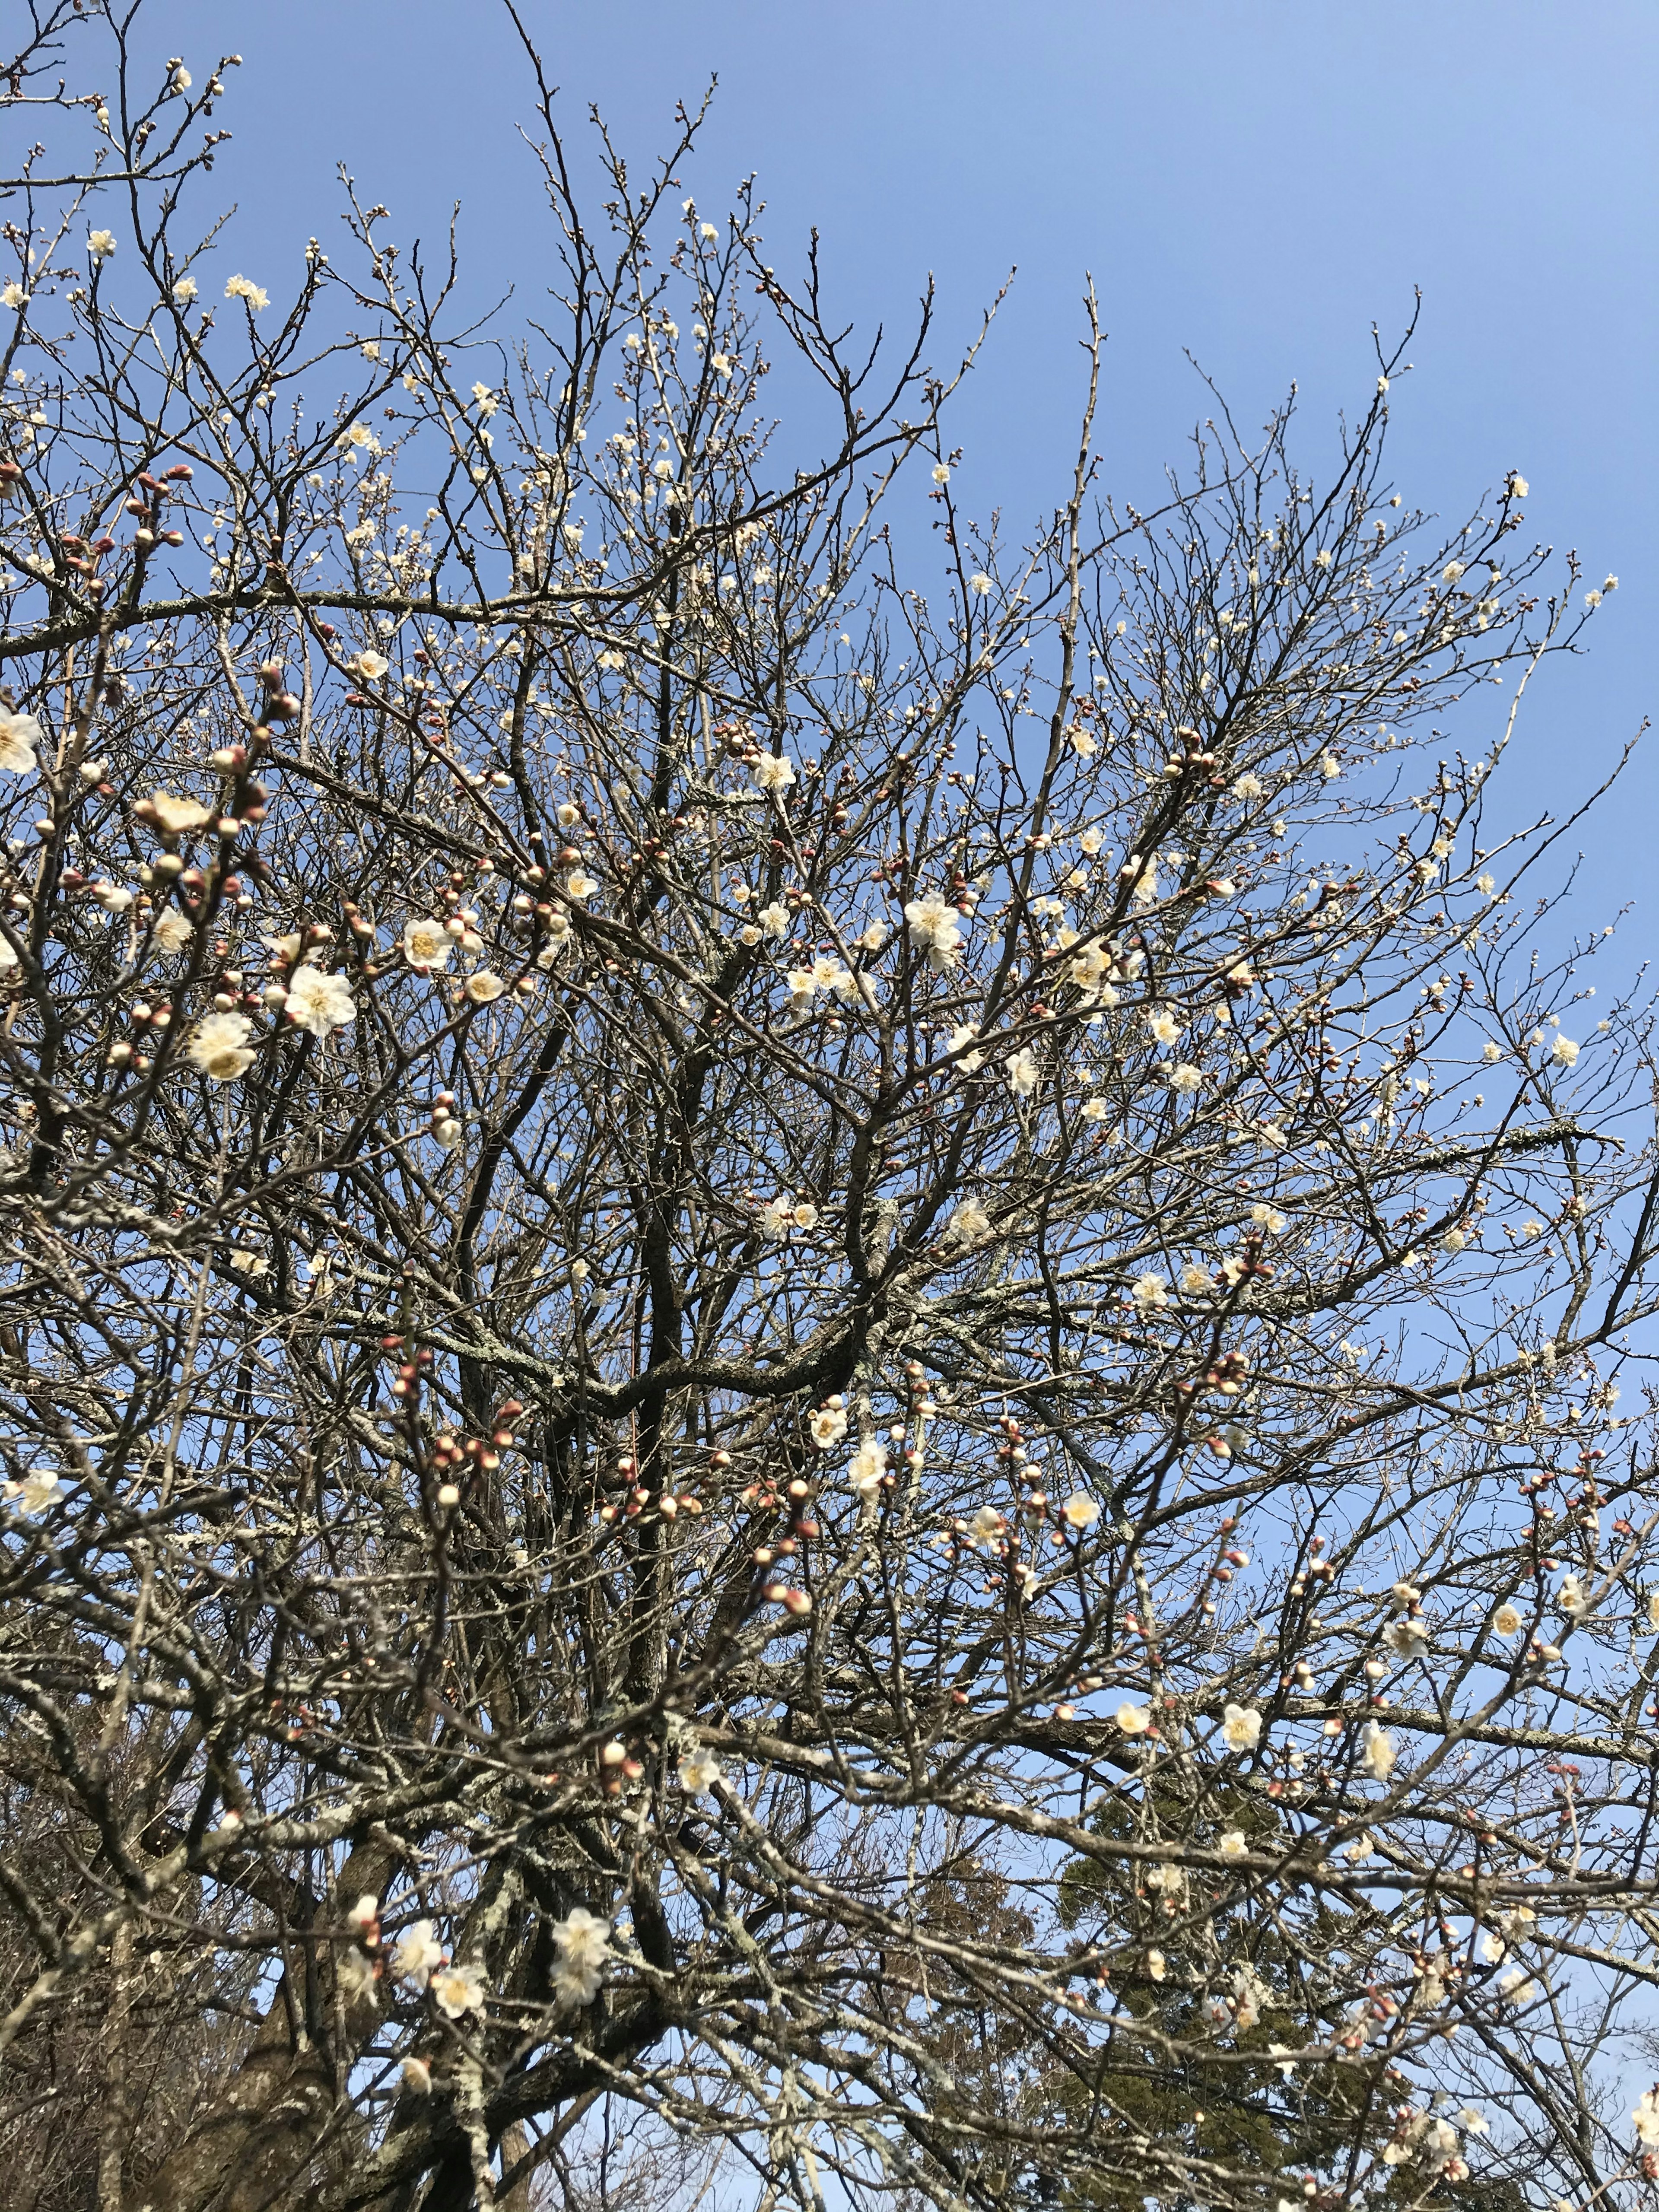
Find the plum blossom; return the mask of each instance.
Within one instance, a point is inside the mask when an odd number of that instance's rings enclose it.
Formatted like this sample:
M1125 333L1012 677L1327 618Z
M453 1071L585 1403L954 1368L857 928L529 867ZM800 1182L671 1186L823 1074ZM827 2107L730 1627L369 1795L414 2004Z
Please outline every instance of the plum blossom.
M405 925L400 945L407 963L419 970L447 969L453 949L453 941L441 922L433 918L411 918Z
M832 1449L846 1435L847 1416L841 1407L831 1405L820 1409L812 1415L809 1423L809 1429L814 1446L822 1451Z
M1200 1088L1203 1079L1201 1068L1191 1063L1182 1063L1176 1066L1170 1073L1167 1079L1170 1088L1179 1095L1190 1095Z
M482 2007L486 1990L480 1967L474 1963L445 1966L432 1975L429 1985L437 2005L446 2016L453 2019Z
M19 776L32 773L37 766L36 750L43 742L41 725L33 714L13 712L0 707L0 773Z
M953 963L963 942L956 910L939 897L935 896L906 903L904 913L912 944L925 951L931 969L940 973Z
M597 1996L604 1964L611 1956L609 1947L611 1923L581 1907L576 1907L560 1923L554 1923L550 1931L558 1956L555 1972L556 1989L565 2002L586 2005Z
M34 1468L21 1481L7 1480L3 1486L6 1498L15 1502L20 1511L30 1515L43 1511L56 1496L61 1486L58 1478L48 1470Z
M410 2055L401 2063L401 2076L404 2085L412 2094L422 2095L430 2094L432 2084L431 2069L428 2062Z
M163 953L174 954L183 950L193 939L194 926L186 915L175 909L167 909L155 922L153 933L154 942Z
M1008 1057L1005 1062L1010 1090L1017 1098L1023 1099L1029 1097L1035 1089L1040 1079L1040 1066L1030 1047L1023 1047L1015 1054Z
M149 795L149 809L162 835L170 838L183 836L206 824L212 817L212 810L195 800L158 790Z
M968 1534L975 1548L988 1552L994 1550L1000 1542L1006 1528L1005 1516L993 1506L986 1504L979 1508L969 1527Z
M465 988L467 997L477 1005L488 1004L502 995L508 988L504 979L493 971L486 969L477 971L466 978Z
M1117 1726L1125 1735L1136 1735L1145 1733L1150 1728L1152 1717L1150 1708L1127 1701L1118 1706L1114 1717Z
M355 1019L356 1007L346 979L307 963L295 970L289 981L286 1010L291 1023L322 1040L335 1029L347 1025Z
M983 1053L965 1048L972 1044L978 1036L977 1028L972 1024L959 1024L952 1028L948 1042L948 1049L954 1055L960 1055L954 1063L963 1075L973 1075L983 1065Z
M1072 1493L1063 1503L1060 1510L1062 1516L1070 1527L1080 1532L1091 1528L1100 1518L1101 1510L1097 1501L1083 1492L1078 1491Z
M1133 1296L1136 1304L1145 1310L1153 1310L1165 1306L1169 1303L1165 1278L1159 1273L1149 1270L1140 1275L1133 1285Z
M1235 1703L1228 1703L1224 1708L1223 1722L1223 1736L1228 1748L1236 1752L1255 1749L1260 1741L1262 1726L1262 1716L1259 1711L1241 1706Z
M422 1918L403 1931L397 1939L392 1955L392 1970L398 1978L423 1988L431 1974L443 1963L444 1951L434 1937L433 1921Z
M876 1439L866 1438L861 1442L848 1465L848 1473L850 1486L860 1497L866 1499L873 1496L887 1470L887 1455L884 1447Z
M1638 2141L1644 2148L1659 2148L1659 2088L1652 2088L1644 2093L1631 2115Z
M1513 1604L1506 1601L1499 1606L1492 1616L1492 1626L1494 1632L1501 1636L1510 1636L1518 1632L1523 1625L1522 1614Z
M1374 1721L1368 1725L1364 1748L1364 1762L1370 1775L1378 1782L1386 1782L1393 1771L1397 1758L1397 1753L1390 1736Z
M88 251L94 263L100 263L113 255L117 250L117 240L114 234L106 228L95 228L89 231L88 237Z
M210 1014L199 1024L185 1048L190 1063L213 1082L232 1081L243 1074L257 1055L246 1042L252 1033L252 1023L242 1013L228 1012Z
M796 771L793 762L785 755L762 754L753 763L751 772L756 786L764 793L781 793L796 782Z
M982 1205L977 1200L967 1199L957 1206L951 1216L948 1234L953 1241L966 1244L978 1243L991 1232L990 1219Z
M337 1980L343 1999L348 2007L375 2001L376 1967L374 1964L358 1946L353 1945L343 1953L336 1966Z
M234 274L228 280L225 289L225 298L241 298L253 313L262 311L269 305L269 295L265 290L240 274Z
M702 1747L685 1753L678 1762L678 1775L681 1789L693 1796L706 1794L722 1778L723 1770L713 1752Z
M1577 1043L1564 1035L1558 1034L1553 1042L1551 1056L1555 1063L1565 1067L1571 1067L1578 1058L1581 1048Z
M1231 1859L1241 1858L1248 1854L1248 1841L1243 1831L1235 1829L1224 1832L1218 1838L1218 1849L1222 1856Z

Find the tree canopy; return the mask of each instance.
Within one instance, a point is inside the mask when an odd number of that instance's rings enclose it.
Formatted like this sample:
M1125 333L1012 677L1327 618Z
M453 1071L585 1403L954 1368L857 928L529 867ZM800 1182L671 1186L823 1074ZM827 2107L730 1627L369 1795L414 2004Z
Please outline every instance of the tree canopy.
M210 184L231 70L149 53L141 9L38 0L5 105L41 142L8 179L0 329L0 1303L3 2203L125 2212L457 2212L470 2205L837 2207L1635 2205L1653 2179L1659 2106L1642 2096L1656 1937L1651 1346L1656 1181L1650 1023L1603 917L1562 907L1564 823L1511 819L1501 769L1532 672L1577 647L1604 595L1528 532L1521 473L1449 526L1395 492L1384 456L1401 348L1384 343L1328 468L1306 473L1290 404L1249 433L1217 400L1154 509L1111 495L1092 442L1100 335L1091 293L1074 470L1023 540L981 508L948 410L978 344L936 368L930 299L896 347L842 331L817 285L769 264L746 193L717 214L680 187L698 118L648 173L599 138L608 187L586 206L532 49L524 233L547 297L469 321L452 246L426 254L349 188L350 252L309 251L295 297L243 270Z

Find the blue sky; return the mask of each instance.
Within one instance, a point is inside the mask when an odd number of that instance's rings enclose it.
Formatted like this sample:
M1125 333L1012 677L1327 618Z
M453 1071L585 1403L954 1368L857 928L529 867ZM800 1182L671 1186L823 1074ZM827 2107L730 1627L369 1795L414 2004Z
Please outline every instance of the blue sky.
M1519 750L1512 812L1567 803L1658 704L1653 518L1659 9L1649 0L1390 1L1026 0L1018 7L920 0L598 5L522 0L578 145L590 101L641 161L666 142L674 101L720 85L688 189L724 208L738 177L757 173L771 259L787 273L816 223L834 298L859 322L901 321L929 271L939 285L942 361L1013 265L1019 275L956 421L969 483L1013 520L1053 501L1075 429L1080 284L1093 271L1110 338L1100 441L1112 487L1144 498L1207 403L1182 349L1212 374L1246 425L1297 379L1308 452L1317 459L1336 408L1361 403L1372 380L1370 325L1397 331L1422 286L1424 314L1395 397L1395 477L1407 496L1450 518L1512 466L1530 479L1529 526L1622 584L1590 632L1590 656L1541 680ZM239 48L246 64L223 117L236 134L212 182L239 202L237 264L283 289L297 276L305 238L339 236L337 161L392 210L392 236L435 240L457 198L473 298L518 289L510 314L535 310L545 278L525 210L535 179L514 126L532 113L511 26L489 0L151 0L146 35L202 72L216 52ZM1647 763L1585 836L1597 910L1642 891L1659 776ZM1654 948L1650 910L1626 942ZM1468 723L1460 733L1479 752L1492 734Z

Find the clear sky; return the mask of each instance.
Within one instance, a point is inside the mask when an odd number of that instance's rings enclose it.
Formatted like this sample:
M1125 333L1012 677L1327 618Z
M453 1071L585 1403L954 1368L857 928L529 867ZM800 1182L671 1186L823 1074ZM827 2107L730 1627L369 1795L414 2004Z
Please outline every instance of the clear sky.
M1565 805L1659 704L1654 520L1658 12L1654 0L1029 0L999 7L977 0L705 0L698 7L520 0L580 143L590 102L641 161L665 143L674 103L720 81L701 156L684 178L704 207L726 206L737 178L757 173L771 260L787 273L816 223L834 297L860 322L901 319L930 270L939 282L943 333L964 335L1011 266L1019 276L956 422L969 480L1012 519L1052 503L1075 431L1080 284L1093 271L1110 341L1101 442L1112 487L1144 499L1207 401L1182 355L1190 349L1251 425L1295 378L1315 459L1338 406L1361 403L1373 380L1370 325L1402 326L1420 285L1425 311L1395 403L1395 477L1409 500L1458 519L1510 467L1530 479L1529 528L1622 583L1590 632L1589 658L1542 681L1522 747L1514 808ZM527 201L535 179L514 125L532 118L527 77L504 12L477 0L149 0L148 36L201 72L218 51L240 49L246 64L223 117L236 134L213 181L240 202L236 264L282 289L296 278L306 236L339 237L337 161L392 210L392 237L435 240L455 199L476 300L518 288L508 313L533 312L546 278ZM1650 760L1583 841L1595 862L1590 904L1641 896L1650 870L1659 777ZM1651 897L1626 943L1659 950ZM1471 720L1461 732L1471 753L1491 741Z

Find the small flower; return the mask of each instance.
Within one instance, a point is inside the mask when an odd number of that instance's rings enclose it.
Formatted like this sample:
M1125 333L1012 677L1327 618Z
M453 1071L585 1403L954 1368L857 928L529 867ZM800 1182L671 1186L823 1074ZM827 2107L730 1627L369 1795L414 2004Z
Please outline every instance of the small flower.
M1167 1969L1165 1956L1159 1948L1149 1948L1146 1955L1146 1966L1149 1977L1156 1982L1161 1982L1165 1978Z
M846 1412L838 1407L826 1407L814 1413L809 1423L809 1430L814 1447L821 1450L830 1449L842 1440L847 1431Z
M227 1082L239 1078L252 1062L256 1054L246 1046L253 1027L247 1017L234 1012L210 1014L198 1027L185 1048L187 1059L212 1082Z
M1085 1492L1078 1491L1072 1493L1062 1504L1060 1510L1062 1516L1070 1527L1078 1531L1084 1531L1094 1526L1100 1518L1101 1509L1097 1501Z
M982 598L989 595L994 587L992 577L982 572L976 572L969 578L969 587L975 595Z
M789 935L791 926L791 917L787 908L780 902L775 901L758 911L757 919L765 936L775 940L781 940Z
M452 2020L482 2007L484 1996L484 1984L480 1969L475 1964L448 1966L432 1974L429 1985L439 2008Z
M1413 1660L1425 1655L1429 1648L1428 1635L1419 1622L1407 1619L1392 1623L1384 1632L1383 1643L1396 1656L1403 1660Z
M0 289L0 303L9 309L15 311L27 303L28 296L22 286L15 280L8 280Z
M422 2095L430 2094L432 2084L431 2069L428 2062L412 2056L402 2061L401 2075L404 2085L413 2094Z
M308 963L297 968L289 982L286 1011L291 1023L322 1040L335 1029L349 1024L355 1019L356 1007L345 978Z
M941 973L955 961L963 941L957 911L937 896L907 902L904 912L912 944L926 951L931 969Z
M1115 1715L1115 1724L1124 1734L1133 1736L1145 1733L1150 1728L1152 1717L1150 1708L1126 1701L1118 1707Z
M1511 471L1509 476L1506 487L1508 495L1513 498L1524 498L1528 495L1529 487L1528 481L1517 471Z
M445 1954L434 1936L432 1920L422 1919L401 1932L392 1949L392 1968L398 1978L423 1988L432 1972L441 1966Z
M441 921L431 918L412 918L406 923L401 941L404 956L410 966L420 969L447 969L453 947L453 941Z
M1223 1720L1223 1737L1228 1748L1236 1751L1245 1751L1255 1748L1259 1742L1262 1726L1262 1716L1259 1711L1230 1703L1225 1705Z
M610 1957L611 1923L579 1906L549 1930L558 1954L556 1980L560 1994L568 2002L591 2003L598 1993L604 1964Z
M100 263L113 255L117 250L117 240L113 233L106 228L98 228L89 231L88 237L88 250L94 263Z
M150 793L149 805L158 828L164 836L173 837L183 836L204 825L213 817L213 810L192 799L179 797L161 790Z
M1080 1110L1082 1119L1090 1122L1098 1122L1107 1119L1110 1110L1107 1100L1097 1096L1085 1101Z
M191 943L195 933L194 927L186 915L175 909L168 909L157 919L153 930L154 941L159 949L167 954L178 953Z
M948 1233L953 1241L970 1244L978 1243L989 1234L991 1226L989 1217L978 1201L969 1199L957 1206L951 1217Z
M1465 565L1454 560L1447 563L1442 572L1442 580L1448 585L1455 585L1465 573Z
M376 1968L374 1962L355 1944L340 1955L337 1966L337 1982L345 2005L350 2007L367 2002L372 2004L375 2000Z
M848 1473L850 1486L860 1498L868 1498L873 1496L887 1470L887 1455L884 1447L877 1440L866 1438L860 1445L848 1465Z
M175 281L172 288L172 295L176 304L182 307L193 303L198 295L198 288L196 280L187 275Z
M701 1747L684 1754L678 1762L678 1773L680 1787L690 1796L707 1794L723 1778L723 1771L718 1759L711 1751Z
M1373 1778L1380 1782L1387 1782L1396 1762L1397 1753L1392 1741L1375 1721L1369 1724L1364 1742L1364 1760L1368 1771Z
M948 1042L948 1049L954 1055L960 1055L954 1063L962 1074L970 1076L977 1072L983 1063L983 1054L966 1049L978 1036L978 1030L972 1024L960 1024L953 1028Z
M1502 1059L1502 1048L1496 1041L1488 1040L1483 1047L1482 1058L1486 1064L1495 1064Z
M388 673L389 663L385 656L371 649L364 649L346 664L349 670L364 681L378 682Z
M1024 1047L1005 1060L1009 1088L1016 1098L1024 1099L1029 1097L1037 1085L1041 1072L1038 1062L1029 1047Z
M225 289L226 299L239 298L244 300L253 312L262 311L269 305L269 299L266 291L238 273L228 279Z
M1168 1303L1168 1298L1165 1277L1155 1271L1147 1271L1139 1277L1133 1286L1133 1296L1135 1303L1145 1310L1164 1307Z
M1259 799L1264 795L1264 787L1261 780L1252 773L1237 778L1231 787L1233 796L1243 800L1252 801Z
M20 1511L31 1516L44 1511L56 1496L60 1487L59 1479L46 1469L34 1469L20 1482L8 1480L4 1486L5 1496L15 1503Z
M1577 1575L1571 1574L1565 1577L1558 1595L1557 1602L1561 1612L1571 1620L1585 1616L1591 1609L1590 1599Z
M1004 1516L993 1506L986 1504L979 1508L968 1528L968 1534L976 1548L988 1553L995 1550L1000 1543L1006 1526Z
M1236 1859L1244 1856L1248 1851L1248 1841L1243 1831L1235 1829L1224 1832L1218 1838L1218 1850L1224 1858Z
M1644 2094L1631 2114L1638 2140L1644 2148L1659 2148L1659 2092L1650 2088Z
M793 762L786 756L763 753L753 763L750 773L757 787L766 793L781 793L796 782L796 771Z
M1165 1008L1147 1015L1147 1027L1152 1039L1162 1045L1173 1045L1178 1042L1183 1025L1173 1013Z
M950 482L951 471L948 466L941 464L935 465L932 471L932 480L937 485L943 486Z
M1565 1067L1572 1067L1579 1055L1580 1045L1562 1034L1558 1034L1553 1042L1551 1056L1554 1062Z
M1497 1634L1507 1637L1516 1633L1522 1626L1522 1616L1513 1604L1506 1601L1499 1606L1492 1616L1492 1627Z
M497 973L486 969L478 971L466 977L465 988L467 997L476 1004L482 1005L490 1003L507 990L507 982Z
M0 773L19 776L32 773L37 766L36 750L43 741L41 726L35 715L0 709Z
M1188 1095L1200 1089L1203 1079L1201 1069L1192 1063L1180 1063L1171 1071L1167 1079L1170 1089L1178 1094Z

